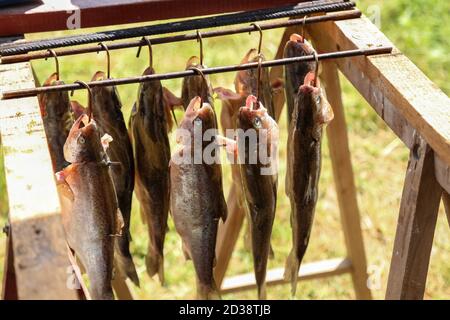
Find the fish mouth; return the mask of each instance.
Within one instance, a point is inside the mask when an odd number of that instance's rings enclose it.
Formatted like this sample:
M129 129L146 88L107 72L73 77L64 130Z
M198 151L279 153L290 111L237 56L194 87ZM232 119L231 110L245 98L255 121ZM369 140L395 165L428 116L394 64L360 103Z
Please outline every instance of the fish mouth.
M97 71L92 78L91 82L92 81L98 81L102 80L107 79L107 78L104 72L102 71Z
M58 76L56 72L51 75L46 80L43 84L43 86L47 86L54 85L63 84L62 82L58 80Z
M291 34L289 41L291 42L300 43L304 43L305 38L304 40L303 36L302 36L298 34L295 33Z
M200 58L196 56L191 56L188 60L186 64L186 69L190 67L196 66L197 67L203 67L200 64Z
M320 84L319 79L315 77L315 73L313 72L307 72L309 73L305 76L304 83L299 87L299 91L300 91L306 94L314 92L315 93L319 93L320 89L319 90Z
M96 125L94 120L92 118L90 122L89 119L89 117L85 114L83 114L79 116L79 117L74 123L70 132L71 133L78 130L83 129L84 132L90 132L96 130Z

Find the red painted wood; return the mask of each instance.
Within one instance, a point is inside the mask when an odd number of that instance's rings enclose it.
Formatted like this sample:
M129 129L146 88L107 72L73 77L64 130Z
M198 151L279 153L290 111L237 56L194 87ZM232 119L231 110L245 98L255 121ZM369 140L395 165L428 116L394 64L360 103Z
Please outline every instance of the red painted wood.
M42 0L41 3L35 4L20 5L8 8L0 8L0 36L6 36L20 34L68 29L67 21L75 9L79 10L81 28L120 24L186 17L266 8L293 4L306 1L304 0L176 0L73 0L69 1L55 0Z

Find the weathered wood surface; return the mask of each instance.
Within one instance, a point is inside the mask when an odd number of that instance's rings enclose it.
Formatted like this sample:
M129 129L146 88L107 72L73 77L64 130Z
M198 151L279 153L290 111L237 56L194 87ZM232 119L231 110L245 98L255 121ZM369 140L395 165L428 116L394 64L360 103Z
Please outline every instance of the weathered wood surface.
M112 286L115 293L116 298L119 300L135 300L135 294L132 288L133 285L130 280L126 279L122 277L117 273L116 273L112 281ZM117 269L116 264L115 262L115 267L117 271Z
M450 196L445 190L442 194L442 200L444 204L444 209L446 213L448 223L450 227Z
M33 4L27 4L4 8L0 8L0 36L12 35L22 33L28 33L68 29L67 23L76 10L81 24L78 28L85 28L118 24L177 18L237 11L251 10L293 4L306 0L270 0L248 1L228 0L228 1L180 0L75 0L68 1L55 0L43 0Z
M333 61L327 61L322 64L322 72L321 76L328 100L332 107L334 114L334 118L327 127L328 148L329 147L334 179L345 241L346 242L347 254L353 265L352 272L352 278L355 289L357 299L371 299L371 293L367 285L368 274L367 273L367 265L360 220L360 215L358 206L353 172L344 111L337 68Z
M352 266L350 259L340 258L336 258L334 259L324 260L322 261L302 264L299 271L299 280L308 280L339 275L346 273L351 272ZM225 278L222 285L221 293L229 293L243 291L257 288L254 273L249 273L241 275ZM278 268L276 269L268 270L266 277L266 286L289 283L284 280L284 268Z
M437 155L436 160L436 175L444 190L450 190L450 179L438 177L443 172L449 172L450 158L450 99L425 76L412 62L394 47L393 54L365 57L355 57L335 60L339 68L355 87L399 138L411 149L412 143L413 131L417 130L426 140ZM319 52L383 46L394 46L365 16L361 18L342 21L320 23L306 26L308 33L314 40L321 39L316 45Z
M36 97L5 101L0 101L0 130L3 147L7 188L8 188L10 232L13 238L14 262L19 299L77 299L77 291L67 289L66 282L68 275L67 271L70 264L67 256L65 238L60 215L60 206L55 183L51 161L37 99ZM34 83L31 68L27 62L8 66L0 66L0 91L32 87Z
M14 259L12 237L7 235L6 243L6 247L4 261L3 278L2 287L2 291L1 300L18 300L17 291L17 286L15 273L14 268Z
M425 140L417 134L413 137L415 142L410 154L410 159L408 164L399 215L396 234L387 287L386 299L423 299L430 257L442 190L434 175L434 169L433 152Z

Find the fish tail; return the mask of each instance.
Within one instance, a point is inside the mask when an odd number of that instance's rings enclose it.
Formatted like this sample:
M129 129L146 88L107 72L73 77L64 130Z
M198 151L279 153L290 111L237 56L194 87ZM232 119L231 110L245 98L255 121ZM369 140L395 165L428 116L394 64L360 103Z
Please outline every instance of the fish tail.
M284 275L285 280L291 282L291 293L293 297L295 296L296 292L298 277L298 273L300 265L300 261L296 256L294 250L292 250L289 255L287 259L286 264Z
M146 260L145 258L147 272L150 277L152 277L157 274L159 279L162 286L164 286L165 282L164 273L164 259L162 255L157 253L155 254L149 252L146 256Z
M133 261L130 253L128 247L124 250L124 246L122 246L116 241L116 251L115 258L117 265L118 272L122 277L127 277L138 287L140 286L140 282L137 273L135 265Z
M197 300L221 300L221 297L219 292L215 284L211 285L207 285L197 282Z
M262 284L258 285L258 299L261 300L265 300L267 299L266 290L266 283L265 280Z

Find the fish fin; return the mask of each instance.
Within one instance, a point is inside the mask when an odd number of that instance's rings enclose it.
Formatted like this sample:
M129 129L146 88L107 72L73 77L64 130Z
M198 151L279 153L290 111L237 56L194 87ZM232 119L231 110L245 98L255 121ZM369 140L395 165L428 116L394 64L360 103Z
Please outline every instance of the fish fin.
M140 282L137 273L135 265L130 254L123 254L120 249L117 240L115 243L115 253L114 258L116 262L116 270L119 275L124 278L128 278L138 287L140 287Z
M322 106L321 111L319 115L319 120L318 118L319 123L325 125L332 121L334 117L334 114L331 106L324 96L322 99Z
M287 259L284 274L284 279L289 282L291 282L291 293L293 297L295 297L298 279L298 274L300 266L300 262L298 258L297 258L294 250L291 250L291 251Z
M178 97L165 87L162 88L163 92L164 108L165 110L168 127L168 128L169 133L172 129L173 127L173 123L174 121L177 127L178 123L175 114L174 109L178 107L183 107L183 103L182 99ZM172 120L173 117L173 122Z
M68 170L64 169L56 173L55 174L57 187L59 194L73 202L75 199L73 191L70 186L65 179L66 179L67 173L70 169L70 167ZM69 167L71 166L70 164Z
M162 287L165 285L164 268L164 259L163 255L157 254L151 254L150 252L145 256L146 269L149 276L152 277L158 274L158 277Z
M221 100L228 100L241 101L243 98L240 94L236 93L232 90L225 88L221 87L217 87L213 89L213 92L217 94L217 97Z
M184 256L186 260L191 260L191 256L189 251L187 247L183 241L182 244L182 249Z
M270 260L274 259L275 256L274 251L272 245L273 244L270 244L269 249L269 256L268 254L269 259L272 259Z
M124 226L125 225L122 213L120 209L118 208L117 207L115 219L114 234L121 235L122 235L122 229Z

